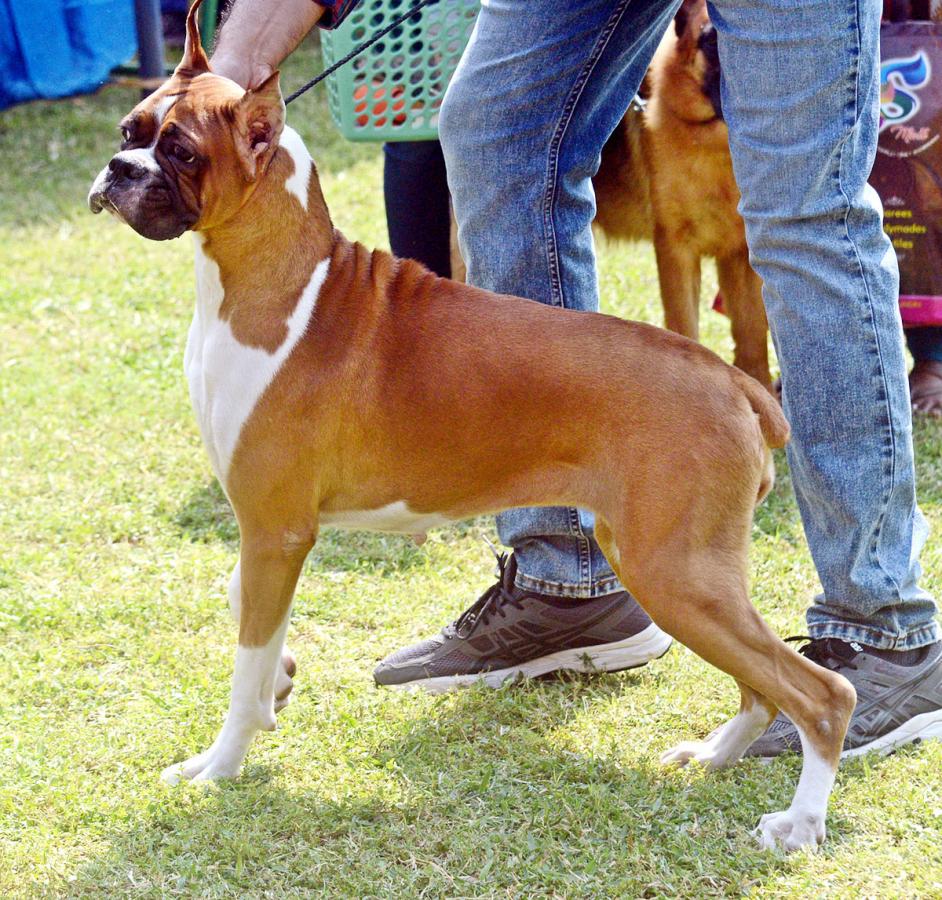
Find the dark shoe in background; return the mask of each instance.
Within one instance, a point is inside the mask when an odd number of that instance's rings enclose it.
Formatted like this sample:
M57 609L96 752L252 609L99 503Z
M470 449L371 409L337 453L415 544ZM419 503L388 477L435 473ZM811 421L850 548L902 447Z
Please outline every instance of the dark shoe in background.
M467 611L435 637L400 650L383 660L373 672L376 684L397 688L421 688L435 694L480 681L494 688L516 677L535 677L559 670L582 672L623 670L637 667L663 655L670 648L671 638L657 627L631 596L624 591L592 599L562 598L525 591L514 584L517 566L513 555L498 557L498 580Z

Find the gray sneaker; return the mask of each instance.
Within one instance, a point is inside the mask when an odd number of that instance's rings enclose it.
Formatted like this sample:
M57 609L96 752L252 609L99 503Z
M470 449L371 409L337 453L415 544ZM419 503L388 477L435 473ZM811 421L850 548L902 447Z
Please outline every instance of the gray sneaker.
M872 751L887 753L905 744L931 738L942 738L942 641L914 652L914 665L898 665L855 643L848 643L835 639L797 639L809 641L798 651L814 662L841 674L853 684L857 692L857 702L844 743L842 758L857 756ZM746 756L772 758L787 751L802 752L798 730L783 713L779 713L766 732L747 751Z
M514 557L498 557L498 581L452 624L445 627L438 636L400 650L383 660L373 672L376 684L397 688L421 688L432 693L440 693L479 681L496 688L513 677L534 677L558 670L587 671L615 671L641 666L667 652L672 639L659 629L626 591L586 600L559 598L522 590L514 584L517 566Z

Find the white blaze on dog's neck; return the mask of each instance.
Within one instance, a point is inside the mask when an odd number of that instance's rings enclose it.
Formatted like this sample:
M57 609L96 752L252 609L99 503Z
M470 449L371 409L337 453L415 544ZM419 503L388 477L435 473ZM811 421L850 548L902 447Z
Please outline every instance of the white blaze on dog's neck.
M191 400L213 469L224 488L232 459L241 431L259 400L305 332L314 310L319 292L327 276L329 257L318 262L286 323L287 336L272 354L263 348L247 346L237 340L228 321L222 319L219 314L224 298L219 266L204 250L205 238L197 232L194 236L197 301L184 356L184 366L189 385Z
M313 165L311 157L298 133L289 127L285 125L279 140L279 148L287 153L294 163L293 173L286 179L284 187L287 192L297 198L301 204L303 210L307 211L309 186Z

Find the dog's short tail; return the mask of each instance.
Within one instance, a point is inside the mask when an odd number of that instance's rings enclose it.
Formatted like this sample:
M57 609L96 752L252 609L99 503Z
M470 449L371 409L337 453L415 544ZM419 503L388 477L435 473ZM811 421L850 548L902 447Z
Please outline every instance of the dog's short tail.
M790 426L777 400L757 381L739 370L735 369L733 371L754 412L758 416L761 433L768 447L773 449L785 447L790 435Z

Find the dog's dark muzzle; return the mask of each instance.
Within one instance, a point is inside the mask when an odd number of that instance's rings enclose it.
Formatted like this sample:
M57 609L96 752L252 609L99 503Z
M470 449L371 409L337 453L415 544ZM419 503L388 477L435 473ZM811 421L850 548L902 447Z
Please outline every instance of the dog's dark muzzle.
M195 216L184 209L169 180L150 155L143 151L123 151L115 156L98 176L88 196L88 206L94 214L107 210L144 237L154 240L166 240L178 237L195 223Z

